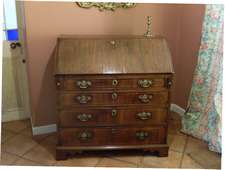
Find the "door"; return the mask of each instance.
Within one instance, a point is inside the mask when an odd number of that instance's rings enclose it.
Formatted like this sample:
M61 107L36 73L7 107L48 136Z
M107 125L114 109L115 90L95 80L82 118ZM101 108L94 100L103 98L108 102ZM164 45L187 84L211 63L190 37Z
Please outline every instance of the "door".
M23 14L23 2L19 1L11 0L3 0L4 14L4 33L5 37L3 41L3 54L2 87L2 121L5 122L16 120L20 120L30 118L29 96L28 89L28 83L26 65L26 61L25 38L24 39L25 28Z

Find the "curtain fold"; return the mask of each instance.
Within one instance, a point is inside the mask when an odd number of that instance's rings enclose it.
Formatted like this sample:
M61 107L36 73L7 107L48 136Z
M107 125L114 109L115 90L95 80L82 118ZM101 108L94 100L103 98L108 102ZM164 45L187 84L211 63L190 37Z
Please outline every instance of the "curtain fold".
M182 132L193 136L208 142L209 150L221 153L221 148L222 132L221 134L222 127L221 123L222 117L222 81L223 45L223 39L224 5L206 5L205 14L203 24L202 32L201 43L198 55L198 61L193 78L192 87L190 95L188 104L188 108L182 119Z

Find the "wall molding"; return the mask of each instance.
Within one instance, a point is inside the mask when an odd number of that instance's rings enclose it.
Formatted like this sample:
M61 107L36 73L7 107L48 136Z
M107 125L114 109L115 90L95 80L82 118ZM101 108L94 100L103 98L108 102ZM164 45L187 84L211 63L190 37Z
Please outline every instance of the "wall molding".
M55 124L49 124L51 125L40 126L32 127L32 128L33 135L39 135L43 134L52 133L57 131L57 125ZM184 115L185 111L186 110L181 107L175 104L171 104L170 107L170 111L176 112L177 113L182 117Z
M34 136L37 135L45 134L50 133L56 132L57 128L57 125L55 124L49 124L51 125L40 126L32 127L32 131Z
M178 105L173 103L170 105L170 111L171 111L178 113L182 118L185 112L185 109L184 109Z

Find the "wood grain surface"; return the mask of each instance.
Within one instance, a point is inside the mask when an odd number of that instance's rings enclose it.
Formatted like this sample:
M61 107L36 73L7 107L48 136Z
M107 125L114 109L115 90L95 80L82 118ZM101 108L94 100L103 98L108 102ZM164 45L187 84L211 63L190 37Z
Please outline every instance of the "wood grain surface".
M64 128L60 130L60 134L61 138L60 143L64 146L84 146L115 145L126 145L128 144L133 145L156 144L160 144L164 143L165 139L165 129L162 127L122 127L124 128L118 127L106 127L104 128ZM78 136L82 133L90 133L91 137L87 139L83 140ZM136 133L138 133L139 132L145 132L149 135L144 138L145 139L140 139L138 138Z
M149 92L126 91L95 91L91 92L63 92L59 93L59 103L60 108L62 107L66 108L67 107L73 107L78 106L76 107L97 106L116 106L120 105L122 106L127 105L125 106L135 105L139 104L143 106L166 107L168 106L168 93L167 91L155 92L147 91ZM76 98L80 96L83 96L92 98L86 103L82 103ZM139 96L143 96L144 95L152 96L152 98L145 102L141 102L143 101L139 99ZM116 94L117 96L114 100L113 98L113 94Z
M126 38L120 38L111 36L111 37L102 39L84 38L64 38L58 39L56 58L55 70L55 74L116 74L139 73L173 73L173 68L171 60L171 55L165 39L161 37L157 37L149 39L144 37ZM112 43L114 41L115 45Z
M137 125L147 125L145 126L154 125L165 125L167 122L167 109L165 108L159 108L157 109L149 107L144 107L138 106L140 107L103 107L105 108L100 107L82 108L78 107L73 109L63 110L59 112L60 121L59 123L60 127L74 127L87 126L85 127L92 126L123 126L128 125L132 126ZM146 113L150 113L150 117L141 117L140 114L144 112ZM81 116L85 117L83 118L83 120Z
M170 90L172 85L173 69L170 52L165 39L162 37L155 37L148 39L142 36L120 36L63 36L58 38L55 59L55 81L57 89L58 131L58 144L56 150L56 160L66 159L69 153L73 151L85 150L120 149L135 149L140 148L146 151L157 151L159 156L168 156L167 136L168 120L168 115L170 103Z

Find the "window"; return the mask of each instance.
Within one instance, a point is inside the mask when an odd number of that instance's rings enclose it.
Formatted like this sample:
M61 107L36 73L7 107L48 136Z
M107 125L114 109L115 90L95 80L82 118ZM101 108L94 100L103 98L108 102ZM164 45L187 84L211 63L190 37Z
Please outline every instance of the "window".
M18 39L18 30L17 21L16 8L16 4L15 0L3 0L4 15L3 17L4 21L3 36L4 40L13 41L17 41Z

